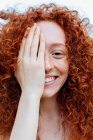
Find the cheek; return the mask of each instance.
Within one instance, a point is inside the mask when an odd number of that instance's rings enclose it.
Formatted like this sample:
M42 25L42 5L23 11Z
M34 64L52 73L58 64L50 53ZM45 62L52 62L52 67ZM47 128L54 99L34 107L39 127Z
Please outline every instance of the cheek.
M60 72L61 73L67 73L68 75L69 69L69 62L66 60L61 61L63 60L59 61L54 62L56 63L56 66Z

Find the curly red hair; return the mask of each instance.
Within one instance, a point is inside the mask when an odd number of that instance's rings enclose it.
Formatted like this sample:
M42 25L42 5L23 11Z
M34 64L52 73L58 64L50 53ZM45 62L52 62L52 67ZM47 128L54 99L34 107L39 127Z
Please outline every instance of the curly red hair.
M16 11L8 12L0 12L0 17L4 19L9 19L9 21L2 29L0 33L0 134L4 136L9 135L12 129L14 122L17 110L18 104L21 94L21 89L15 77L15 73L17 61L18 54L23 36L28 26L31 27L35 22L44 21L51 21L55 22L64 30L66 37L66 47L68 48L70 63L70 68L68 78L66 82L60 91L57 97L57 101L60 113L63 114L65 119L64 122L69 123L71 127L72 131L71 140L89 140L93 139L93 85L92 87L93 81L93 40L89 36L87 31L88 25L84 19L82 20L80 19L77 11L72 11L65 7L60 7L54 4L50 4L46 5L42 5L38 8L29 8L29 10L23 13L17 13Z

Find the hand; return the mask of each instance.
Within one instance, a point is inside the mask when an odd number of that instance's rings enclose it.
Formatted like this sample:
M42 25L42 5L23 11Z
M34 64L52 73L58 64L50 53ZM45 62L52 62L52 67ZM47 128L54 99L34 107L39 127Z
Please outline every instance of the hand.
M15 75L21 87L22 91L26 90L33 91L34 91L34 93L29 93L31 94L35 94L35 90L37 94L38 91L38 95L35 95L41 97L43 93L45 81L45 69L44 60L45 44L44 38L42 34L40 31L39 26L38 28L36 24L32 27L27 29L27 30L23 38L19 53L17 67L17 71L16 69Z

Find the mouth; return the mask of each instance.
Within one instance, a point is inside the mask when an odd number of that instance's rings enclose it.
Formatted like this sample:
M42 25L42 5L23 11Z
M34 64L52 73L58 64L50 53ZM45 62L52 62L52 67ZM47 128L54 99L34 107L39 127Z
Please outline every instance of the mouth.
M58 78L60 76L56 76L52 77L52 78L47 80L46 78L45 82L45 86L50 86L54 84Z

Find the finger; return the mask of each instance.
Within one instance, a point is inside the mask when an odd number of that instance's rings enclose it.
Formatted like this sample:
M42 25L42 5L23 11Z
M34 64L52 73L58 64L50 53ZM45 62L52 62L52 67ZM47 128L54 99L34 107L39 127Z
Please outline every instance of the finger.
M23 58L24 52L24 48L26 41L29 30L29 28L27 28L27 29L22 40L22 41L19 52L18 58L19 60Z
M31 51L31 59L36 60L37 58L38 48L39 44L39 40L40 30L38 26L37 26L34 37L32 42Z
M26 58L30 56L30 48L33 40L34 34L36 28L36 24L34 24L33 28L32 26L29 33L27 37L26 44L25 42L25 46L24 49L25 47L24 54L25 59Z
M25 37L27 40L28 33L29 35L30 27L28 27L24 35L24 39Z
M44 60L45 50L45 40L43 34L41 32L40 39L40 44L38 56L38 59L40 63L43 62L44 64Z

